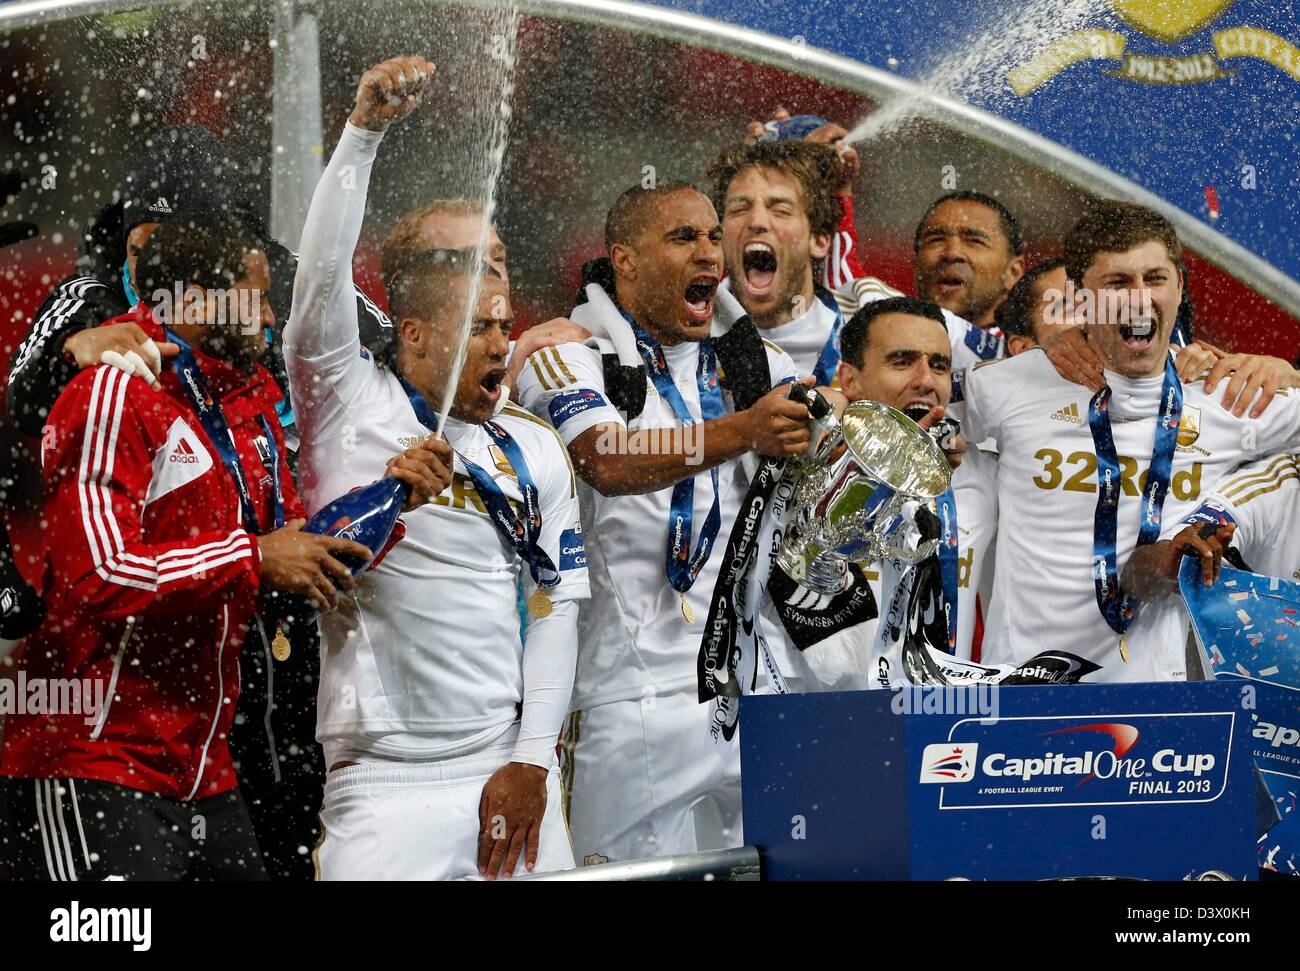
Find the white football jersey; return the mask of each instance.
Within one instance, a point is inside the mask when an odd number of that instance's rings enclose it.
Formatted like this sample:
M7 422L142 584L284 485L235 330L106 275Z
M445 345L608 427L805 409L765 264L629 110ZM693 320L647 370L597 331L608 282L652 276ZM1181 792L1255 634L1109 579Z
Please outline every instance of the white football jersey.
M572 705L575 709L694 688L702 630L730 530L748 486L748 477L739 458L717 467L721 525L710 556L687 595L696 623L686 623L678 596L666 576L671 487L647 494L606 497L580 481L581 505L593 596L580 609L577 677ZM548 418L567 445L594 426L606 424L619 433L601 447L624 452L628 442L621 432L662 429L661 448L683 449L687 455L703 447L697 429L684 428L648 378L644 411L628 425L606 396L601 354L592 345L567 344L535 352L521 373L515 394L532 413ZM663 349L670 372L692 417L701 418L697 380L699 344L687 342ZM715 496L708 469L694 476L692 553ZM764 341L773 387L794 380L794 363L772 343ZM731 396L724 391L725 412L733 411Z
M403 515L406 533L379 565L359 578L354 595L320 618L322 656L317 738L324 743L347 738L347 746L382 755L415 755L409 736L473 732L513 723L523 694L517 582L523 570L526 596L535 589L527 569L496 528L462 461L462 456L489 472L518 512L522 498L514 469L483 427L447 419L446 437L457 453L452 484L434 501ZM328 388L298 413L303 436L298 473L302 497L310 514L347 491L381 477L388 459L428 436L397 377L354 347L327 360L308 361L285 354L294 387ZM521 409L509 406L493 420L516 441L539 491L543 524L541 545L560 572L562 581L548 592L553 602L586 598L588 586L575 479L568 456L552 428Z
M1252 571L1269 576L1300 580L1300 485L1300 455L1282 453L1240 468L1216 487L1204 504L1212 510L1226 511L1237 525L1232 544Z
M985 663L1019 663L1048 649L1069 652L1100 668L1085 678L1094 681L1184 680L1187 617L1178 598L1140 607L1127 635L1127 661L1120 648L1120 638L1105 621L1096 603L1093 575L1093 526L1097 494L1096 457L1088 422L1090 391L1059 376L1045 354L1037 350L972 370L966 377L966 433L971 440L998 439L998 530L994 582L982 658ZM1245 461L1295 447L1300 438L1300 397L1280 395L1260 419L1236 418L1198 385L1184 385L1184 405L1170 486L1162 513L1162 539L1172 535L1222 476ZM1141 496L1154 443L1162 378L1129 379L1107 372L1113 393L1109 407L1116 450L1120 458L1122 494L1118 512L1117 559L1120 573L1137 543Z
M1005 355L1005 342L999 332L979 327L945 308L941 307L952 347L952 367L954 373L973 367L982 362L999 359ZM833 294L846 321L860 308L871 302L905 295L877 278L861 277L839 287ZM954 395L959 394L954 387Z
M759 329L760 335L777 346L791 358L800 375L812 375L838 318L836 311L815 296L810 307L801 315L777 327ZM729 279L722 282L721 287L730 290Z
M984 574L992 569L991 555L996 541L998 520L997 491L998 457L996 452L982 450L971 443L964 454L963 460L954 473L952 485L957 510L958 530L958 632L955 655L964 660L972 660L972 641L976 620L976 595L985 585Z
M317 736L328 750L408 758L442 758L481 746L507 732L517 717L524 690L517 583L526 568L494 525L460 458L468 459L490 474L517 511L521 498L516 471L482 426L448 420L444 434L457 453L453 482L436 500L402 516L406 534L357 584L337 610L323 614ZM310 514L345 493L383 477L388 460L428 436L397 376L361 348L350 272L352 256L362 225L369 176L382 134L347 125L313 199L294 288L294 312L285 329L285 358L301 440L298 470L299 491ZM562 576L549 593L554 602L585 599L588 587L575 480L568 455L552 429L521 409L508 407L494 419L517 444L537 488L543 524L540 543ZM531 576L524 576L525 593L533 591Z

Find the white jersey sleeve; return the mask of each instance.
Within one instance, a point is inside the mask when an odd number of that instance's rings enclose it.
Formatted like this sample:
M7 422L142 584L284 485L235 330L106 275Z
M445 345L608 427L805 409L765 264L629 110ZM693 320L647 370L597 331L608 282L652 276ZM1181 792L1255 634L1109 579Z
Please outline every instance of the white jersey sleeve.
M1272 456L1281 452L1292 453L1300 450L1300 393L1289 389L1282 389L1260 417L1252 422L1255 432L1250 441L1245 443L1246 449L1258 457Z
M371 420L377 417L369 406L389 398L383 373L361 348L351 263L363 223L369 177L382 134L361 129L348 123L314 193L303 233L295 279L291 316L284 329L284 352L300 437L305 442L318 441L340 433L350 423L350 413Z
M1007 370L1016 359L1009 358L999 362L986 362L960 371L954 370L954 387L961 387L962 421L962 432L969 442L982 442L990 438L1000 439L1003 425L1009 416L1014 402L1015 382L1006 380ZM1025 351L1025 355L1040 353L1036 350ZM1023 367L1022 362L1016 369Z
M772 388L793 383L800 379L801 375L794 361L789 355L773 342L764 339L763 344L766 352L768 369Z
M1233 522L1237 527L1232 542L1249 568L1261 574L1285 578L1296 578L1300 571L1300 552L1293 540L1300 532L1300 455L1283 453L1242 467L1218 484L1198 509L1183 521L1190 524L1205 522Z
M625 424L621 415L606 397L602 359L598 349L584 344L570 343L541 349L530 356L520 373L516 393L524 408L553 425L566 447L589 429L608 422Z

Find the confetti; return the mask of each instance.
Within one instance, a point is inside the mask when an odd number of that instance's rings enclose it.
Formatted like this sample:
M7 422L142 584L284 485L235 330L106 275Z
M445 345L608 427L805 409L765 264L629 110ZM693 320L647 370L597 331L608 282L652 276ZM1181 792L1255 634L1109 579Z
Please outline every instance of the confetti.
M1275 665L1270 667L1261 669L1258 673L1261 678L1278 674L1280 669Z

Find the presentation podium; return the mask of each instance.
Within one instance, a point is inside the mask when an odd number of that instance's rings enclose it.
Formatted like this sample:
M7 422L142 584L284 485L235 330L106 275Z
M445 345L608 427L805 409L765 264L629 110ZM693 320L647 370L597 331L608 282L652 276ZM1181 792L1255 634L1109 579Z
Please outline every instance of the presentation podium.
M936 688L744 697L740 717L745 842L761 850L768 880L944 880L1030 880L1103 877L1180 881L1218 870L1235 879L1256 879L1256 787L1250 739L1252 722L1239 687L1224 682L1150 684Z

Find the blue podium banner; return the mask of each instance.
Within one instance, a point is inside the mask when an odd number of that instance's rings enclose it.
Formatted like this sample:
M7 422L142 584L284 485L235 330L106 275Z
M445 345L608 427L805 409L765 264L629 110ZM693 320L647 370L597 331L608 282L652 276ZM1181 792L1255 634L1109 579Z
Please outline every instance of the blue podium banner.
M1037 879L1100 876L1177 880L1215 868L1248 879L1256 872L1255 788L1250 749L1251 722L1237 686L1215 683L979 688L941 688L744 698L742 735L745 841L764 850L768 879Z
M1238 570L1223 565L1217 585L1208 589L1200 583L1198 562L1190 557L1184 560L1179 583L1193 622L1193 628L1209 660L1215 680L1236 684L1252 714L1252 750L1258 766L1277 795L1274 776L1281 776L1293 791L1300 785L1300 583Z

